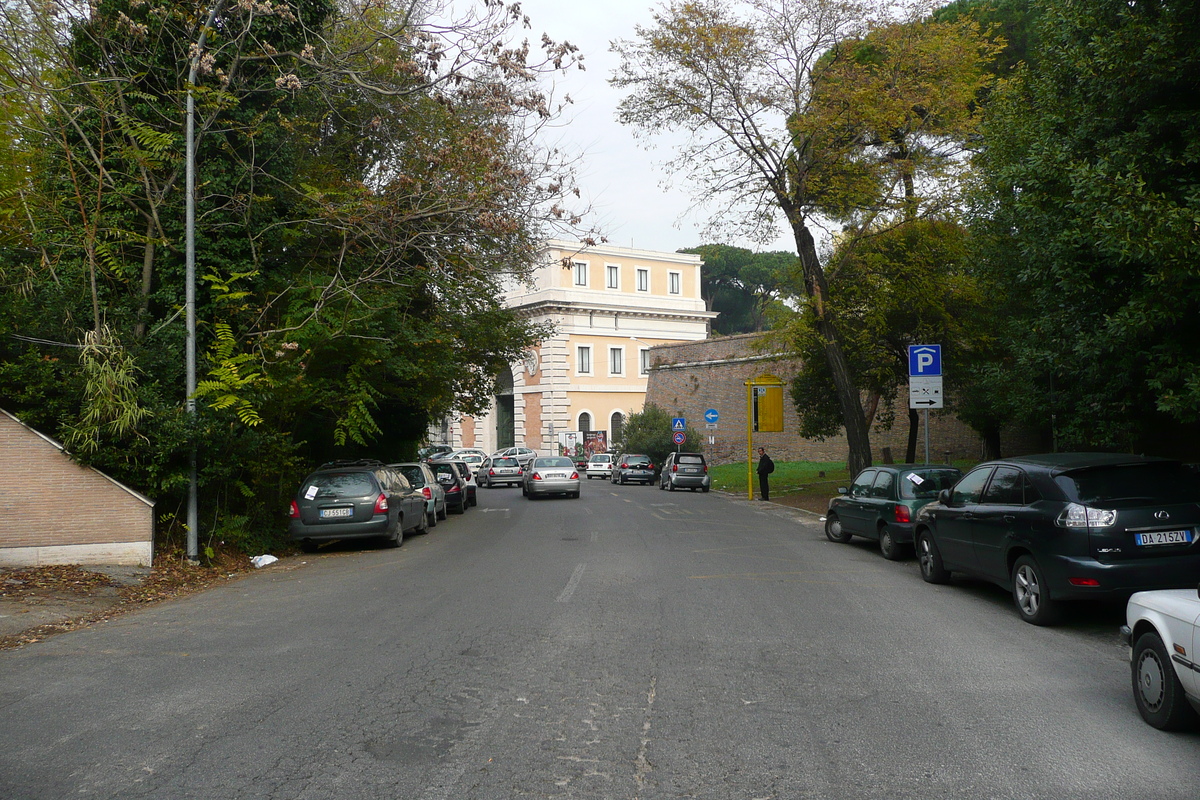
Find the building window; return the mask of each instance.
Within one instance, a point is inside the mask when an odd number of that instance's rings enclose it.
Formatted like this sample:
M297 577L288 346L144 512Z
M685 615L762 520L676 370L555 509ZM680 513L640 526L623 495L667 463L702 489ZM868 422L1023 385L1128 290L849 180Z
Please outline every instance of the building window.
M648 375L650 366L650 358L648 348L639 348L639 375L644 376Z
M678 272L672 271L668 273L668 294L677 295L681 294L682 273Z
M624 360L625 356L623 347L609 347L609 372L610 376L618 376L624 374Z
M612 414L610 420L609 439L609 443L622 441L622 437L624 420L624 415L618 411Z
M619 289L619 266L615 265L606 265L606 288L611 289Z
M648 269L638 268L636 271L637 292L648 292L650 288L650 274Z
M592 350L591 346L577 346L576 374L584 375L588 375L592 374Z
M588 285L588 264L585 262L573 262L573 267L574 285L585 287Z
M579 431L586 433L591 430L591 415L586 412L582 412L579 416L578 427Z

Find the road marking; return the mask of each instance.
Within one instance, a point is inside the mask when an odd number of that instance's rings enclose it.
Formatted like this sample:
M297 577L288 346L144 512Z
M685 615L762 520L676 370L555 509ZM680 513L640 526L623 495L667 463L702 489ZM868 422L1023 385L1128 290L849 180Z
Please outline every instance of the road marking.
M510 514L510 508L485 508L481 510L485 513L494 512L502 512L505 517L508 518Z
M568 602L574 593L582 577L583 573L586 568L586 564L579 564L575 569L567 584L556 599L556 602L563 603Z

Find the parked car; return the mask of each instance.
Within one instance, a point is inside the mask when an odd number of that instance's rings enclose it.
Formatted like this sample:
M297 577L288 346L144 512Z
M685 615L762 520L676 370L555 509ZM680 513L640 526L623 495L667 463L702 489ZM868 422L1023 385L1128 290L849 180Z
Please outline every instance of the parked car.
M485 459L476 475L477 486L484 488L493 487L499 485L511 486L520 485L523 480L523 472L516 457L494 456Z
M953 571L974 575L1010 589L1022 619L1033 624L1050 624L1057 619L1064 600L1122 598L1136 591L1193 586L1200 571L1200 542L1195 534L1200 523L1200 474L1177 461L1141 456L1087 453L1070 453L1022 457L981 464L919 511L914 532L921 575L927 582L944 583Z
M1126 623L1121 630L1132 647L1131 680L1134 698L1140 714L1147 723L1162 730L1177 730L1196 727L1200 717L1200 619L1200 586L1196 590L1188 589L1146 591L1133 594L1127 602Z
M438 521L447 519L446 497L444 488L438 482L436 476L427 463L421 462L409 462L390 465L402 473L413 487L425 497L426 503L426 513L430 528L435 527Z
M500 456L515 457L518 461L523 469L527 469L530 463L537 455L536 451L526 447L515 446L513 447L505 448L492 454L494 456Z
M604 478L610 478L613 466L613 454L603 453L592 454L587 463L585 469L586 478L590 480L595 477Z
M419 461L429 461L439 457L447 455L453 452L454 448L448 445L440 444L436 445L432 445L420 448L417 453Z
M484 450L477 448L461 448L449 454L449 458L460 458L467 455L478 456L479 460L481 461L490 455Z
M475 478L475 469L467 462L461 459L455 459L448 457L437 459L435 463L451 463L456 465L465 480L465 498L468 506L473 507L477 505L477 482Z
M677 488L699 489L706 493L710 491L711 482L705 457L700 453L670 453L665 461L660 474L659 489L673 491Z
M297 491L290 508L289 536L306 552L314 552L322 541L383 537L391 546L401 546L406 531L425 532L428 524L425 513L425 498L417 492L400 472L376 460L328 462L308 475Z
M522 494L530 499L549 494L564 494L575 499L580 496L580 480L578 471L572 459L564 456L544 456L535 458L523 477Z
M431 461L428 465L433 471L438 482L444 490L446 499L447 510L451 513L462 514L471 505L468 493L469 481L460 462L442 461Z
M904 464L872 467L859 472L849 488L839 487L839 497L830 499L825 520L825 534L831 541L845 543L855 536L878 540L883 557L894 560L905 554L913 541L913 523L920 508L936 499L941 490L950 488L963 475L959 469L945 466Z
M649 485L654 481L655 473L654 465L649 456L644 454L635 454L631 453L621 455L615 462L612 470L611 481L616 484L623 484L634 481Z

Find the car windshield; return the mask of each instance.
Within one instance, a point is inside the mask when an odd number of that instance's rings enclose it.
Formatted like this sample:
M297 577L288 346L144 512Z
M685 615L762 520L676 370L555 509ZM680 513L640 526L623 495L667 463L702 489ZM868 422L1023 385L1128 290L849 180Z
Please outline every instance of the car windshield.
M363 496L375 492L375 485L369 474L360 472L352 473L322 473L310 476L301 492L307 499L311 499L319 494L327 495L332 494L340 497Z
M535 463L535 467L540 468L574 468L574 463L571 459L564 457L550 457L538 459Z
M1200 474L1176 462L1158 462L1152 463L1107 466L1073 471L1056 477L1056 482L1070 499L1085 505L1097 507L1116 507L1149 504L1168 504L1200 502Z
M900 483L900 497L907 499L935 499L941 490L951 488L958 479L962 477L961 471L954 469L918 469L905 473Z

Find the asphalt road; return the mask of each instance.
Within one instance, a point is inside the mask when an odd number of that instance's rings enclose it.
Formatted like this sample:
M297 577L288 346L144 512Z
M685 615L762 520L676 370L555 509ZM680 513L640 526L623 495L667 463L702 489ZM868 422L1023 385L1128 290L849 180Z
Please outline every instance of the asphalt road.
M1019 622L1006 593L981 583L923 584L914 561L886 562L868 542L840 546L824 540L819 521L780 507L704 494L584 481L582 499L524 500L517 489L479 490L480 505L394 550L344 546L287 562L206 593L0 655L0 798L214 798L470 800L477 798L830 798L1183 799L1200 795L1200 734L1163 734L1141 723L1130 696L1127 650L1115 632L1121 616L1112 609L1092 609L1051 630Z

